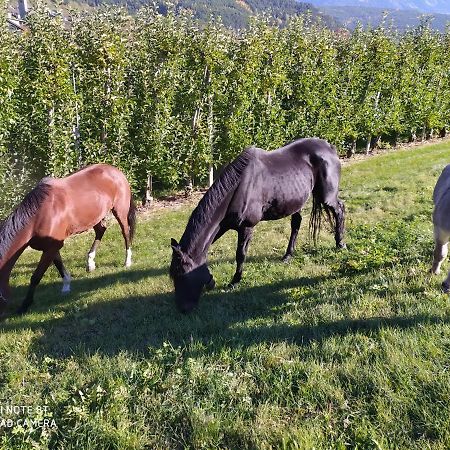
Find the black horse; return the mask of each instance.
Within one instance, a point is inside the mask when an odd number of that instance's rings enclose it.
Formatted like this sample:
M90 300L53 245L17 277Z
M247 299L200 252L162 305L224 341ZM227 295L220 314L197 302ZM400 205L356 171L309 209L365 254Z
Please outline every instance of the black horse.
M228 230L235 230L239 233L236 255L237 268L231 283L233 286L241 280L245 257L254 227L259 221L279 219L291 215L291 235L283 260L287 261L292 257L298 232L302 219L300 212L312 192L313 196L313 205L310 223L310 229L315 241L319 232L322 211L325 211L334 228L336 245L339 249L346 246L343 242L344 224L344 204L338 197L338 192L340 177L340 162L334 147L324 140L311 138L295 141L279 149L269 152L253 147L247 149L225 168L220 176L205 194L191 215L179 245L175 239L170 240L173 251L170 274L174 282L176 302L179 309L183 312L189 312L196 306L203 288L213 288L215 283L206 263L207 252L210 245L218 239Z

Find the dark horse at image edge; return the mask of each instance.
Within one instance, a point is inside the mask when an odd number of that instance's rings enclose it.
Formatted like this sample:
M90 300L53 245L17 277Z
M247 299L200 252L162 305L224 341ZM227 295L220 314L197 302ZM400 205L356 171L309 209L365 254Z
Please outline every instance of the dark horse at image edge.
M215 282L206 264L207 252L211 244L229 230L236 230L238 234L236 257L237 266L231 284L236 285L242 278L243 265L254 226L262 220L275 220L291 215L291 235L283 260L287 261L292 257L302 218L301 211L312 192L313 198L313 205L310 223L311 232L315 241L320 228L322 212L326 213L334 228L336 246L343 249L344 219L344 204L338 197L341 166L335 148L326 141L315 138L307 138L298 140L276 150L268 152L254 147L246 149L231 163L225 169L205 194L191 215L184 233L179 243L174 239L170 240L173 251L170 273L174 283L177 307L183 312L190 312L197 304L203 288L214 288Z
M48 177L41 180L33 190L29 192L13 212L0 224L0 317L4 313L10 293L9 280L11 272L18 258L28 246L43 252L37 267L32 276L26 296L18 312L23 314L32 303L35 289L49 266L54 263L63 280L62 293L69 293L71 278L62 261L60 251L67 237L94 228L95 239L87 256L87 271L95 270L95 257L96 251L106 229L104 218L111 210L118 221L125 241L126 253L125 264L128 268L131 264L131 244L135 228L136 210L131 194L130 186L124 174L115 167L105 164L94 164L86 167L64 178L54 178Z

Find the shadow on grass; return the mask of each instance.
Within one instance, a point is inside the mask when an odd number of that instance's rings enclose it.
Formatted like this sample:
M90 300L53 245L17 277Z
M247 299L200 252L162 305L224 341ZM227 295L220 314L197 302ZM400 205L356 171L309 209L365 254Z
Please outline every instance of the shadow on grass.
M362 320L341 320L324 322L313 325L291 325L279 322L280 310L287 307L285 290L303 287L311 287L299 302L308 303L348 301L350 297L344 286L339 296L321 298L314 288L327 280L324 276L282 280L278 282L255 287L241 287L234 291L219 290L204 295L197 310L189 315L182 315L175 309L173 293L167 292L150 296L133 296L102 300L80 305L84 292L108 286L112 283L132 283L141 282L152 273L146 270L110 274L96 278L75 280L73 286L73 294L58 301L33 306L33 314L11 318L0 325L0 330L11 331L30 329L38 333L32 349L35 354L56 357L97 353L107 355L115 355L123 351L145 356L149 347L160 348L165 341L174 346L183 346L192 342L202 342L204 346L201 352L220 352L221 347L234 348L245 348L259 343L282 342L291 342L301 345L322 341L332 336L343 336L357 332L370 334L387 327L404 329L416 327L422 324L449 323L450 316L417 315L408 317L375 317ZM270 324L257 325L260 320L271 319ZM49 288L57 288L53 282ZM245 324L249 319L253 325ZM54 314L47 314L50 308Z

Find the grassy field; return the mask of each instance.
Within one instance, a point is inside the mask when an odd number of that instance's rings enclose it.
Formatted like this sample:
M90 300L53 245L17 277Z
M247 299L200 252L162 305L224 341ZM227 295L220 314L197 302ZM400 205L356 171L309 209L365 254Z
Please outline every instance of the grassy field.
M0 324L0 447L6 449L201 449L301 449L305 448L444 449L450 447L450 298L439 291L443 276L430 278L428 274L433 250L431 216L433 187L443 167L450 162L450 142L442 143L373 157L344 166L341 191L347 207L347 251L335 251L331 234L325 229L316 248L308 241L306 213L295 258L287 265L280 262L289 236L289 219L258 225L240 287L232 291L225 289L234 272L235 233L226 234L210 251L210 263L218 288L204 295L196 312L186 317L176 312L168 269L171 254L170 237L180 238L192 207L156 211L140 222L134 247L135 265L129 270L123 269L123 243L116 224L108 230L97 256L97 271L86 275L83 260L94 235L89 233L68 240L62 254L74 277L71 295L60 296L61 283L53 267L39 286L30 312L23 317L12 317ZM18 307L39 254L27 250L13 273L13 308ZM5 408L28 405L31 409L18 415ZM41 423L23 427L23 419L41 419ZM43 417L54 419L53 426L41 427ZM4 424L7 418L15 423L9 427Z

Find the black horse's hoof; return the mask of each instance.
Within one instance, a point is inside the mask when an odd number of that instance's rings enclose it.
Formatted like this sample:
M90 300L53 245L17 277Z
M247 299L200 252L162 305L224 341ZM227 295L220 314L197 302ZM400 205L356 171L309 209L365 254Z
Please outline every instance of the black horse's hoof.
M347 249L347 245L343 242L338 243L336 247L338 248L337 249L341 250L342 249Z
M16 310L16 314L20 316L21 315L25 314L27 312L28 308L22 306L20 307Z
M444 293L449 293L450 291L450 286L448 282L444 281L441 286L442 286L442 289Z
M285 255L284 257L283 255L282 262L286 264L290 263L290 260L291 262L293 256L291 255Z

